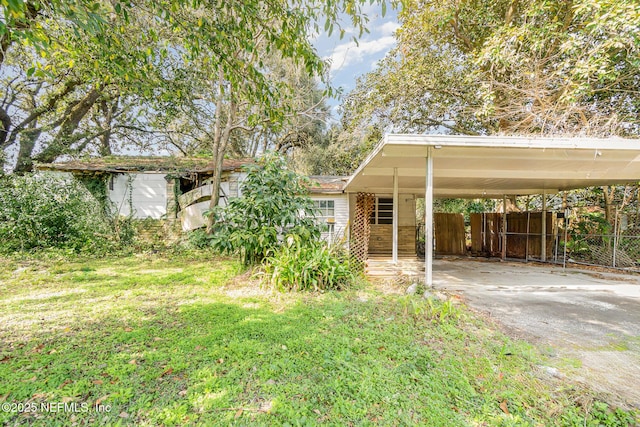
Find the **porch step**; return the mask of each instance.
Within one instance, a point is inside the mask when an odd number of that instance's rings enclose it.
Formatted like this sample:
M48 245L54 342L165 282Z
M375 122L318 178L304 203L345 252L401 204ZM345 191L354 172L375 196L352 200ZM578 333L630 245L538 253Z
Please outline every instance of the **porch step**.
M401 275L410 276L423 276L425 270L424 261L414 257L404 258L399 258L397 263L394 263L390 257L369 257L366 263L365 272L366 276L375 277L388 277Z

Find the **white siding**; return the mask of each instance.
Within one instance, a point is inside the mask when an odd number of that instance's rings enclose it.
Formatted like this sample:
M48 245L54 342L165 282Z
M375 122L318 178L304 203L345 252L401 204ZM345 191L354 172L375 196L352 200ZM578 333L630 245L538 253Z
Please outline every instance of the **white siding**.
M227 177L223 177L224 181L221 182L220 187L221 187L220 194L219 206L226 206L227 202L227 198L230 193L229 184L229 180L234 179L238 180L238 197L240 197L242 193L241 186L242 188L242 183L246 178L247 174L243 172L233 172Z
M333 238L340 239L344 236L348 238L349 214L349 198L347 194L311 194L311 200L334 200L334 235L332 236L328 233L322 233L322 238L331 242Z
M399 201L398 205L399 225L400 227L405 226L416 226L416 210L415 199L414 195L410 194L399 194L398 197Z
M166 214L167 197L166 190L166 182L164 173L140 173L136 174L113 174L113 190L108 187L109 198L113 203L117 212L121 215L127 216L131 214L131 210L133 210L133 217L139 219L150 218L159 219ZM128 192L131 188L131 194Z
M179 215L178 215L181 220L182 226L183 231L189 231L197 229L205 226L206 224L205 219L203 213L209 209L210 202L211 201L207 200L205 201L193 204L180 211Z
M204 227L206 223L203 213L209 209L210 202L207 200L188 206L179 213L179 218L181 219L183 231L190 231L199 228ZM234 178L238 180L238 194L241 195L241 187L242 183L246 177L246 173L233 172L228 176L223 176L224 181L221 182L220 198L218 204L220 206L227 206L227 197L229 194L229 179Z

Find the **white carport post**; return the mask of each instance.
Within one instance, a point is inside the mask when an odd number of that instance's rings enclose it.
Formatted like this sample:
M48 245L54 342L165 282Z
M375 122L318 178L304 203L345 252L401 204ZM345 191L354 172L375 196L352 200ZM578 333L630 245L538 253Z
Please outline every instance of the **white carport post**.
M507 197L505 193L503 196L503 202L502 209L503 207L502 220L502 243L501 258L503 261L506 260L507 252L507 213L506 209L507 203Z
M428 288L433 286L432 268L433 268L433 161L432 146L427 146L426 169L426 180L425 203L425 284Z
M399 223L398 212L398 168L396 167L393 171L393 196L392 219L392 253L393 263L397 265L398 259L398 227Z
M546 191L547 190L543 189L542 198L542 208L541 229L542 227L541 234L541 261L544 262L546 261L546 218L547 214L546 201Z

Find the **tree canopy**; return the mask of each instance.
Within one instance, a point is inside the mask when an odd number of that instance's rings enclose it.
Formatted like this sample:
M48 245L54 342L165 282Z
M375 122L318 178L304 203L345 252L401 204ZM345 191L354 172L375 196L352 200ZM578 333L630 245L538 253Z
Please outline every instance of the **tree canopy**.
M603 136L614 135L634 136L640 132L638 117L640 105L640 40L637 36L640 19L640 3L621 0L532 0L481 0L466 2L451 0L407 0L399 16L402 26L397 32L398 45L377 68L360 79L355 90L347 98L344 105L346 127L352 129L379 123L386 129L401 131L436 131L463 134L505 133L516 134L562 134Z
M346 22L362 34L368 18L362 12L363 0L330 1L308 0L225 1L185 0L152 1L100 0L34 0L2 2L0 6L0 77L3 81L0 97L0 150L18 152L17 170L28 171L33 160L50 161L60 156L90 152L109 153L113 144L134 141L156 144L158 134L167 132L154 117L161 111L208 103L209 111L216 111L211 132L222 137L219 151L226 154L229 123L249 128L266 121L275 124L286 122L301 105L292 98L291 82L283 81L273 67L274 61L284 61L309 76L326 82L326 65L309 40L309 33L335 30L344 33L341 23Z

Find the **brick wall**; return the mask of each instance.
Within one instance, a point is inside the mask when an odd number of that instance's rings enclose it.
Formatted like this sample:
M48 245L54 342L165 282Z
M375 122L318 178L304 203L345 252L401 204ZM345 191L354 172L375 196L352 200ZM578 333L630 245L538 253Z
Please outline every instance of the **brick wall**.
M376 225L372 224L369 243L369 254L386 254L390 255L392 252L392 235L393 229L392 225ZM398 251L399 255L415 255L415 226L398 226Z

